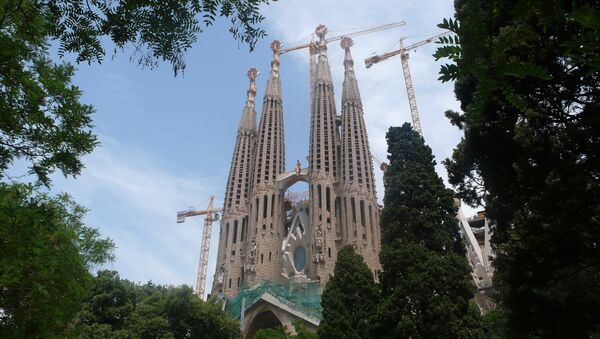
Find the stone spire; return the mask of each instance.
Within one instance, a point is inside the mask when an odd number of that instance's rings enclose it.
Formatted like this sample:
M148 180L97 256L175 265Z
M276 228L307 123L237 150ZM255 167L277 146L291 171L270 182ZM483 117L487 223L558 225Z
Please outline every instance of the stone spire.
M255 68L250 68L247 73L250 83L245 104L237 133L235 145L226 189L223 216L221 222L221 226L216 270L213 285L213 293L222 292L229 296L236 295L243 279L242 273L243 263L241 255L244 251L248 230L248 200L251 187L251 172L256 141L256 112L255 107L256 85L255 80L259 73Z
M341 47L345 50L344 69L345 67L342 97L341 176L341 187L342 203L345 223L341 234L344 244L354 244L372 270L380 269L378 258L380 242L379 215L374 181L372 159L363 115L363 109L357 81L355 76L350 48L354 44L350 38L344 37L341 42Z
M278 97L281 101L281 83L279 75L280 57L281 48L281 44L278 40L274 40L271 44L271 49L273 53L273 59L271 63L271 67L270 76L267 83L267 89L266 87L265 97L269 96L272 97Z
M338 130L336 124L336 115L334 91L327 55L327 47L325 37L327 30L326 26L321 25L315 30L319 40L316 44L318 51L318 60L316 66L314 82L311 92L311 126L309 146L309 159L310 179L309 192L311 199L311 229L313 233L311 239L311 251L310 256L316 268L311 279L321 279L322 283L332 275L336 256L336 241L339 237L339 229L337 221L339 217L339 203L334 186L337 182L339 157L338 153L339 141Z
M353 100L361 103L360 95L354 71L354 64L351 53L350 47L354 46L351 38L345 37L341 41L340 46L345 50L344 67L345 70L344 75L344 79L342 93L342 105L344 104L344 100Z
M247 251L245 261L246 282L250 285L262 279L270 280L279 278L280 274L281 243L283 238L283 227L279 208L277 208L281 203L276 179L278 175L285 171L285 162L283 112L279 73L281 44L276 39L271 45L273 56L270 73L263 101L262 111L259 125L253 174L253 188L250 203L250 232L247 241Z
M250 81L249 89L247 91L247 98L246 102L240 122L239 129L252 130L256 131L256 118L255 99L257 91L256 82L256 77L261 73L255 68L250 68L247 73L247 75Z
M332 83L332 79L331 74L330 67L328 63L327 48L327 43L325 39L325 36L328 31L326 26L320 25L316 28L315 33L319 39L316 43L316 46L318 55L318 59L315 74L315 82L323 81L322 82Z

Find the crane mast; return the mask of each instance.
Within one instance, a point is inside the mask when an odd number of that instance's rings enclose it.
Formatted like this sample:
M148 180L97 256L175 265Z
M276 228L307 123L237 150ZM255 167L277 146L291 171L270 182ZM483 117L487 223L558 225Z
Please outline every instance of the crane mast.
M213 204L215 196L210 196L208 206L205 210L197 210L191 209L177 212L177 223L183 223L187 217L205 215L203 232L202 233L201 249L195 289L196 294L202 299L204 295L206 282L206 275L210 246L210 241L213 221L218 220L219 216L218 212L222 212L222 208L214 208Z
M447 31L410 45L404 48L403 41L405 38L400 39L400 49L373 56L365 59L366 68L370 68L374 64L400 54L400 56L402 69L404 76L411 116L413 127L423 138L422 129L413 85L409 66L408 62L409 56L408 52L433 41L437 38L450 33L450 31Z
M400 56L402 68L404 76L407 93L413 126L414 129L418 132L421 137L423 136L417 104L411 76L408 61L409 57L407 51L403 47L403 39L400 42L400 49L401 51Z

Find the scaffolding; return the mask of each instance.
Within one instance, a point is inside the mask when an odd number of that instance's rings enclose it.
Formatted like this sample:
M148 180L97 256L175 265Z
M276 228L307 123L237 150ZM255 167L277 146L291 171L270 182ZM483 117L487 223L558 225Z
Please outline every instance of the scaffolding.
M296 282L291 279L285 282L263 281L250 288L242 289L235 297L226 299L225 310L233 319L239 319L242 311L242 307L244 307L244 312L260 300L263 295L269 294L287 306L311 317L322 320L322 309L320 301L320 297L321 291L319 282Z

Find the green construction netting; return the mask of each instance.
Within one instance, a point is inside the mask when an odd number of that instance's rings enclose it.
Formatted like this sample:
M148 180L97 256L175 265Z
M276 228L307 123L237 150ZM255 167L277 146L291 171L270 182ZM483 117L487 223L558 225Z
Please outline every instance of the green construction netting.
M242 301L245 297L245 311L259 300L266 293L270 294L286 305L309 316L322 320L322 308L320 302L320 286L318 282L293 282L292 280L285 282L264 281L250 288L242 289L234 298L228 298L225 305L225 309L233 319L237 319L240 317Z

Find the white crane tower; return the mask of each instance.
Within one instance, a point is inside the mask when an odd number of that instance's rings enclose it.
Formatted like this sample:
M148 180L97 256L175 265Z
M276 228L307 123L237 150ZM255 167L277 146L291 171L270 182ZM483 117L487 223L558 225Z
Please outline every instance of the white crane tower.
M214 196L209 197L208 207L204 210L199 210L191 209L177 212L177 223L183 223L187 217L205 215L200 254L195 291L198 296L202 299L204 298L205 287L206 283L206 275L210 246L210 242L212 227L212 222L219 219L219 213L223 211L223 208L213 208Z
M365 64L368 69L374 64L400 54L401 63L405 81L409 102L413 128L423 137L422 129L413 86L408 61L409 56L408 52L431 42L437 38L450 33L450 30L436 35L424 40L417 42L406 47L403 46L403 41L405 38L400 39L400 49L373 56L365 59Z

